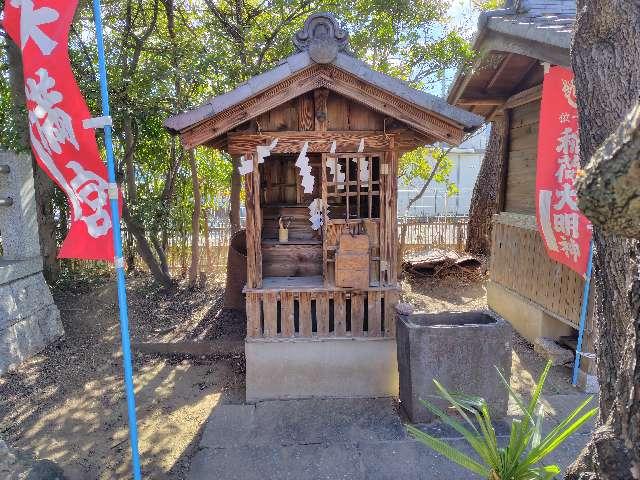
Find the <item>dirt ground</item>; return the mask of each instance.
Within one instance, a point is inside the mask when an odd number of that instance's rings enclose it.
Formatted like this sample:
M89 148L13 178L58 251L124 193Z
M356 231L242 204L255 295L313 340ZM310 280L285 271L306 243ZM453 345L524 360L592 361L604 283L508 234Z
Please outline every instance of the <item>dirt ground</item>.
M54 460L63 467L70 480L128 479L130 461L115 290L112 280L102 279L89 284L73 284L53 293L62 315L66 336L9 374L0 376L0 434L11 447L36 457ZM134 364L140 443L143 471L147 478L176 480L184 478L205 421L219 403L241 403L244 398L244 358L239 354L216 358L175 356L169 357L136 354ZM244 337L244 319L221 311L222 287L215 282L207 290L191 292L180 288L170 292L160 291L145 275L128 279L132 342L157 341L239 339ZM454 273L433 278L414 276L403 281L403 299L426 311L467 310L487 307L483 275ZM514 342L512 385L519 391L528 391L545 364L525 341L516 335ZM559 367L552 371L546 389L550 393L571 393L568 368Z

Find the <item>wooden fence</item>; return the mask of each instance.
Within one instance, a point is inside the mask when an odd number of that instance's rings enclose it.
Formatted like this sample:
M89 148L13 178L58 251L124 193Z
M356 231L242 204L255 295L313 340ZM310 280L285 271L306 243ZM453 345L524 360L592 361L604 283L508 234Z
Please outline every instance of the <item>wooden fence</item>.
M409 253L436 248L463 250L466 242L468 225L468 217L454 216L440 216L436 217L402 217L398 219L399 242L402 242L404 235L405 253ZM229 241L231 234L229 223L221 223L209 227L208 239L202 234L200 239L201 257L201 271L217 271L225 268L226 264ZM171 273L175 275L185 275L190 262L191 240L189 235L170 237L167 253L167 259ZM140 259L137 266L143 266Z

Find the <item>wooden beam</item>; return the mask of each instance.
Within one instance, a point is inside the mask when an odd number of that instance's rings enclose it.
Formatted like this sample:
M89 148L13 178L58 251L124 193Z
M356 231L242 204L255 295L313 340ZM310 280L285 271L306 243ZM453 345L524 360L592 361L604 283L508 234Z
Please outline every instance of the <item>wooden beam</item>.
M487 84L485 88L487 91L491 89L499 78L500 76L506 68L507 65L511 59L514 54L509 52L503 59L501 63L492 76Z
M456 103L456 105L484 105L489 106L500 105L504 104L508 97L498 96L473 96L471 97L463 97L459 99Z
M396 119L428 137L454 144L461 143L464 133L461 125L432 111L417 106L383 89L374 86L332 65L316 64L289 77L278 84L261 92L246 100L213 115L209 118L179 133L185 148L190 148L207 143L246 122L278 106L315 89L324 88L328 89L377 111Z
M309 152L313 153L324 152L330 152L331 142L336 141L336 152L356 152L361 139L365 138L365 152L385 150L389 148L390 139L394 138L395 148L400 152L410 151L418 147L433 143L435 139L420 134L407 129L397 129L386 133L379 131L298 131L264 132L259 134L254 132L231 132L227 134L227 146L226 151L231 155L241 155L255 150L257 146L269 144L273 139L278 138L278 143L271 153L299 153L304 141L309 141Z
M542 84L540 84L535 86L528 89L522 91L512 96L506 101L502 107L504 109L512 109L531 102L536 101L541 99L542 95Z
M228 152L233 155L255 150L258 145L268 144L274 139L279 139L271 153L299 153L305 141L309 141L309 152L329 152L332 141L336 141L337 147L336 151L349 152L356 152L361 139L365 139L365 151L375 151L384 150L388 147L390 135L385 136L381 131L337 131L333 132L315 131L306 131L302 132L292 131L285 132L262 132L262 134L228 133Z

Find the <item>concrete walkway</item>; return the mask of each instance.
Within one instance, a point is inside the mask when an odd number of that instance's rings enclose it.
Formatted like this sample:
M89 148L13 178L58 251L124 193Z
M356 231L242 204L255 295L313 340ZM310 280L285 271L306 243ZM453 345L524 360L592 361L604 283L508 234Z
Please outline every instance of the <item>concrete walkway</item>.
M192 459L188 480L338 479L371 480L401 479L406 480L457 480L478 478L410 438L406 433L395 402L390 399L309 399L305 400L269 401L251 405L221 405L217 407L205 426L198 451ZM547 431L583 400L586 396L579 394L545 396L548 416L546 427ZM558 463L562 469L572 462L588 438L591 424L568 440L561 449L549 458L549 463ZM459 448L470 451L458 434L438 424L423 425L423 429L446 440ZM509 419L496 424L496 431L504 441L509 429Z

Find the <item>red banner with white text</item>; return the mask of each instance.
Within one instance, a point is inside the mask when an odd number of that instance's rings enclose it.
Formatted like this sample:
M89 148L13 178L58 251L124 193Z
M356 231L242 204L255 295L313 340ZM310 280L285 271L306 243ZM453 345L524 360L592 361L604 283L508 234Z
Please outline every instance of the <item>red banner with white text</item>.
M38 163L66 194L70 210L69 216L71 224L68 234L58 254L59 258L76 258L113 261L113 233L108 194L107 170L100 157L93 128L84 122L92 118L73 75L68 54L68 35L78 0L5 0L3 26L22 52L25 87L31 144Z
M572 72L562 67L553 66L544 77L539 128L536 184L537 224L549 256L584 276L587 268L592 231L590 222L579 212L574 184L580 165L579 156L578 116L575 89Z

